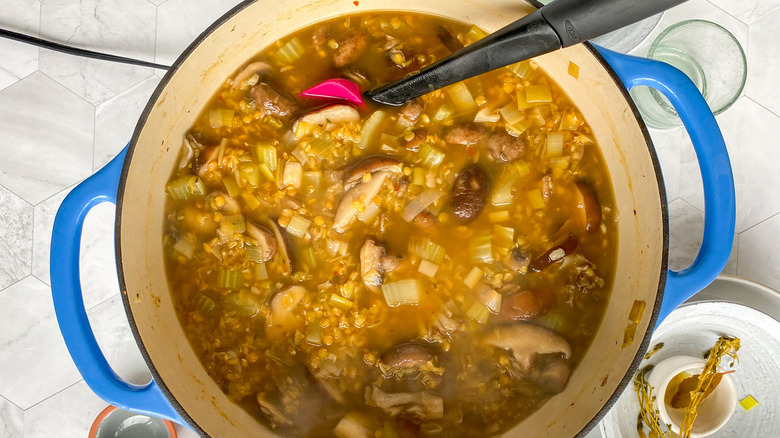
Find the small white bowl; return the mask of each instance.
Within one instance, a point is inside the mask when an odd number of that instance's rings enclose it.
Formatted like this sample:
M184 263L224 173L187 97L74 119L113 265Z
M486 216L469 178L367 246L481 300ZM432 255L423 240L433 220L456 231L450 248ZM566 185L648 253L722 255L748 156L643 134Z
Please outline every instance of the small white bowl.
M656 398L655 406L658 410L661 421L669 425L674 434L679 434L684 415L684 410L672 408L665 403L665 395L671 381L679 374L685 372L695 375L703 371L706 360L690 356L674 356L664 360L654 367L647 379L648 384L653 388L653 394ZM725 425L734 412L737 402L737 395L736 386L730 375L726 374L713 392L698 407L698 414L693 426L691 438L701 438L711 435Z

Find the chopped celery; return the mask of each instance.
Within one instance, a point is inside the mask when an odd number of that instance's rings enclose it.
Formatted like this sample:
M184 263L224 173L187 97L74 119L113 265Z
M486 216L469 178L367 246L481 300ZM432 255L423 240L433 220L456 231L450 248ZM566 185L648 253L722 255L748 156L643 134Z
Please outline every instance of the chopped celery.
M254 246L248 246L246 249L246 259L251 262L262 262L265 258L266 250L262 248Z
M530 75L533 71L530 61L526 60L518 63L513 64L507 67L511 71L519 77L523 79L528 79Z
M205 187L202 181L197 176L182 176L166 184L166 192L174 198L178 200L185 201L189 200L194 197L199 197L205 195Z
M311 224L311 221L295 213L290 220L286 228L287 232L292 235L299 238L303 238Z
M334 306L342 308L344 310L348 310L352 307L354 303L350 300L343 297L333 292L330 296L329 303Z
M534 189L527 192L528 201L531 206L534 210L543 209L546 205L544 199L539 189Z
M315 269L317 266L317 257L314 249L312 246L308 246L306 249L301 252L301 257L302 261L312 269Z
M405 221L410 222L419 214L444 195L442 191L435 189L428 188L409 202L402 213L402 217Z
M209 116L210 126L213 128L219 128L223 126L231 127L233 122L234 114L234 110L222 109L209 110Z
M241 192L234 178L230 177L222 178L222 182L228 194L233 197L238 195Z
M419 302L422 294L420 285L417 279L407 279L394 282L382 284L381 288L385 299L389 307L396 307L402 305L417 305Z
M432 118L437 121L442 121L447 119L451 117L453 112L451 108L445 104L441 104Z
M494 225L492 229L493 231L492 236L495 249L501 254L504 255L509 252L509 248L514 244L514 237L515 229L498 225Z
M424 186L425 184L425 169L421 167L415 167L413 170L413 177L412 184L420 186Z
M267 268L265 264L266 263L257 263L255 266L255 270L254 274L256 280L267 280L268 278Z
M521 89L516 91L516 106L518 110L524 110L529 108L533 106L534 105L529 104L526 98L526 94L525 89Z
M241 285L242 279L241 271L237 270L220 269L218 273L217 286L221 288L233 289L237 288Z
M549 87L545 85L531 85L525 88L526 94L526 99L529 104L540 103L551 103L552 99L551 92Z
M260 171L266 179L267 179L271 181L275 181L276 179L272 170L270 169L266 163L261 163L258 167Z
M471 43L475 42L487 36L486 32L475 25L473 25L469 31L465 34L465 38Z
M490 314L490 309L489 309L479 301L474 301L468 308L465 312L466 316L480 324L487 324Z
M472 238L470 245L470 255L474 263L482 263L489 264L495 262L492 253L492 238L489 234L483 236Z
M239 173L242 179L244 179L250 186L255 187L259 186L260 180L260 172L258 166L252 163L244 163L239 166Z
M517 173L506 171L499 178L491 197L491 203L495 206L502 206L512 204L512 190L515 183L520 177Z
M475 287L482 278L484 273L481 269L475 266L470 271L466 276L463 281L465 285L472 289Z
M528 163L524 160L520 159L511 164L513 168L517 173L520 177L524 177L530 174L530 168Z
M514 105L510 103L501 108L499 112L507 124L514 125L520 122L525 119L524 113L518 110Z
M315 190L319 189L321 184L322 178L322 171L307 171L303 173L303 181L304 185L313 187Z
M393 146L397 146L398 144L398 140L396 136L384 132L380 134L380 144L384 145ZM400 117L400 119L404 119L404 117Z
M579 75L579 66L573 62L569 62L568 69L568 74L576 79L578 79Z
M477 293L479 300L479 302L489 309L490 312L496 314L500 311L502 300L502 295L485 284L481 283L477 289Z
M509 211L507 210L502 210L498 211L494 211L489 213L489 221L492 223L505 222L509 220L510 218Z
M441 246L437 244L427 237L417 236L412 236L409 240L409 251L413 254L438 264L443 260L446 254L446 250Z
M215 301L209 297L201 293L198 293L195 305L194 307L202 313L207 313L213 310L216 306Z
M546 121L544 116L539 108L540 107L532 107L528 112L526 120L530 122L534 126L538 127L542 127L545 125Z
M386 114L384 111L378 110L371 114L364 124L361 130L361 137L358 146L361 149L366 149L370 146L373 139L377 134L379 126L385 118Z
M752 409L757 406L759 405L758 401L751 395L749 395L739 402L739 405L746 411L748 411Z
M549 329L559 333L563 333L567 329L568 323L566 318L560 313L554 310L547 313L536 318L534 322Z
M561 156L563 152L563 144L564 142L563 133L550 132L546 134L545 156L549 158Z
M446 88L447 92L455 107L460 112L470 112L477 108L473 97L464 82L458 82Z
M226 234L243 233L245 230L245 220L242 214L237 214L233 215L224 215L220 222L220 230L222 234Z
M311 345L318 346L322 344L322 328L320 324L321 320L320 319L316 319L306 325L306 335L305 339L306 343Z
M272 145L261 144L256 146L256 151L259 163L265 163L272 172L276 170L278 161L277 156L277 149Z
M331 139L327 137L316 137L309 141L311 148L311 154L316 157L324 157L329 156L332 151L337 147L337 144Z
M290 64L302 56L305 50L303 45L298 37L294 37L288 41L288 42L281 46L274 56L276 60L283 64Z
M302 165L306 165L308 161L308 157L305 152L301 146L296 146L291 153Z
M423 258L420 263L417 271L433 279L435 275L439 268L439 265Z
M424 143L419 152L421 159L422 159L421 164L429 168L433 168L437 166L444 160L445 154L441 151L429 143Z
M228 295L223 298L223 305L229 310L235 311L238 315L243 316L252 317L258 314L262 305L260 301L248 290L241 290L239 291Z
M474 122L478 123L487 122L494 123L499 121L501 117L495 110L487 106L485 106L475 115Z
M173 248L174 250L188 259L191 259L194 253L195 249L195 245L192 240L186 237L184 237L177 241Z
M245 191L240 193L241 198L244 200L245 204L249 210L254 210L261 206L261 202L255 195L250 192Z
M519 136L529 128L533 120L526 118L513 125L507 124L506 128L510 135Z

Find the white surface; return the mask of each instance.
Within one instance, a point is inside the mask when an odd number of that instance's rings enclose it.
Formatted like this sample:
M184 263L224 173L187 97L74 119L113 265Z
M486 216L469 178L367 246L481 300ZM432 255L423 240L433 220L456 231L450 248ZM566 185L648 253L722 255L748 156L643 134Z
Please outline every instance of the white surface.
M52 219L67 191L101 166L127 142L143 106L163 72L71 57L0 39L0 193L0 358L0 437L84 437L95 416L106 405L87 389L67 354L52 312L49 283L49 247ZM776 87L780 66L780 46L775 33L780 24L780 0L750 0L746 2L692 0L668 13L648 41L672 23L693 17L716 21L734 33L748 52L749 77L745 95L719 119L734 165L738 202L738 234L727 272L756 280L780 289L780 259L775 248L780 237L780 201L776 193L780 178L776 163L780 163L780 87ZM199 32L239 1L163 0L16 0L3 2L0 26L43 36L89 48L170 64ZM82 271L89 317L96 323L97 335L108 356L124 375L143 380L143 369L132 361L137 360L117 299L118 290L113 260L112 209L103 205L91 214L84 229ZM701 238L703 210L700 179L688 137L681 129L651 132L662 165L670 204L672 267L683 267L694 258Z

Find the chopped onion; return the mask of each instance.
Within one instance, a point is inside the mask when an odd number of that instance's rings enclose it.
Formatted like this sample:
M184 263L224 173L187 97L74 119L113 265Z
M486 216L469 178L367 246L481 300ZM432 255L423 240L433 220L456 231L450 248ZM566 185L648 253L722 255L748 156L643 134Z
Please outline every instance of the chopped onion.
M443 105L440 105L433 117L434 120L438 121L442 121L447 119L451 117L453 112L451 108L445 104L441 104Z
M435 147L429 143L425 143L421 148L419 153L421 158L421 164L429 168L433 168L439 165L443 161L445 154Z
M485 122L489 122L494 123L499 121L501 117L496 111L487 106L485 106L475 115L474 122L479 123Z
M494 262L494 259L492 253L492 239L490 235L477 237L472 239L470 243L470 253L472 260L476 263L481 263L490 264Z
M302 181L302 165L295 161L287 161L284 168L283 179L283 186L285 187L292 186L296 188L300 188Z
M525 119L524 113L518 110L515 105L510 103L501 108L499 112L506 123L510 125L514 125L520 122Z
M546 157L550 158L555 157L562 155L563 151L563 145L564 139L562 133L555 133L551 132L547 133L546 140L546 144L545 153Z
M543 209L546 205L544 199L539 189L533 189L527 193L529 203L534 210Z
M519 178L519 175L512 172L505 171L500 178L491 196L491 203L496 206L504 206L512 203L512 190L515 183Z
M487 324L490 314L490 309L489 309L479 301L474 301L465 312L466 316L477 322L481 324Z
M384 284L381 287L385 299L389 307L396 307L402 305L418 305L422 294L420 285L417 279L406 279Z
M532 120L528 118L526 118L512 125L508 124L505 126L509 134L515 136L520 136L524 132L531 126Z
M311 186L314 190L318 190L320 188L322 177L322 171L308 171L303 173L303 179L304 185Z
M258 280L267 280L268 278L267 268L265 264L266 263L259 263L255 265L255 279Z
M188 259L191 259L193 255L195 250L195 246L191 239L185 237L177 241L173 248L174 250Z
M475 287L482 278L484 273L481 269L475 266L471 270L466 276L463 281L465 285L472 289Z
M408 203L402 214L402 217L405 221L410 222L420 213L444 195L444 194L441 190L428 188Z
M531 85L525 88L526 94L526 99L529 104L538 103L551 103L552 101L551 92L549 87L545 85Z
M502 300L502 295L485 284L481 283L477 288L477 292L479 301L492 313L496 314L500 311Z
M497 251L503 255L505 255L514 242L514 237L515 229L498 225L494 225L492 229L493 233L492 234L494 246Z
M439 268L439 265L428 260L422 259L418 268L418 272L419 272L433 279L435 275Z
M290 234L298 238L302 238L305 236L308 229L311 224L311 221L295 213L290 220L286 227L286 231Z
M311 155L317 157L325 157L329 155L338 145L331 139L327 137L316 137L309 141L311 149Z
M477 108L473 97L464 82L459 82L452 85L446 89L449 96L457 110L461 112L470 112Z
M530 174L530 167L526 161L521 159L512 163L512 166L517 173L520 177L524 177Z

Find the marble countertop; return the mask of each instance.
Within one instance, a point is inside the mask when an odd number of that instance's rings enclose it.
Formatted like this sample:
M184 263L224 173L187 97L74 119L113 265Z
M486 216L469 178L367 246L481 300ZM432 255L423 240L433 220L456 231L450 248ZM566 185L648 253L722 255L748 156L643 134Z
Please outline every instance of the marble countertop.
M54 214L65 195L76 185L108 162L128 141L139 114L164 72L79 58L0 39L0 175L0 437L84 437L97 414L108 405L90 391L72 363L58 329L50 297L49 256L50 236ZM718 117L732 160L737 194L737 222L733 250L725 272L780 289L780 254L776 249L780 236L780 173L777 169L780 162L780 42L775 31L780 27L780 0L691 0L666 14L655 33L682 19L701 18L717 22L731 31L746 49L750 69L746 89L734 106ZM169 64L193 38L238 0L5 0L0 13L0 26L79 46ZM103 352L122 377L141 384L149 378L130 333L119 296L113 246L113 206L104 203L88 216L82 239L81 274L89 317ZM703 199L698 168L688 135L680 129L650 132L662 165L669 206L671 234L670 265L680 269L693 260L701 242L703 223ZM194 434L183 430L181 436L190 437Z

